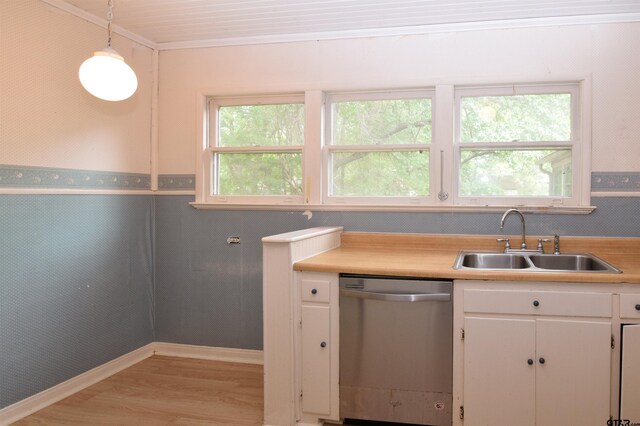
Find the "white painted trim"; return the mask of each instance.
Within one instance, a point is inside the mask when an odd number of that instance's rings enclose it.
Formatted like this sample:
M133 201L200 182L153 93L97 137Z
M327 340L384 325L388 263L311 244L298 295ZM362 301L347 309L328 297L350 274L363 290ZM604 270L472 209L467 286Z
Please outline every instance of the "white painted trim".
M158 172L159 166L158 159L159 147L158 124L158 107L159 85L159 53L157 49L154 49L152 53L152 82L151 105L150 133L150 182L151 190L156 191L158 190Z
M324 113L325 93L319 90L305 91L305 123L304 127L305 137L305 141L303 153L303 180L304 184L303 191L305 198L305 203L322 204L323 172L323 153L325 117Z
M154 342L142 347L101 365L50 388L0 410L0 425L8 425L86 388L115 374L153 355Z
M188 190L159 190L153 193L157 196L170 195L191 195L195 197L196 192L193 188Z
M107 28L107 20L99 17L84 10L68 3L62 0L41 0L41 1L54 7L69 13L75 16L99 26L105 29ZM158 49L158 45L152 41L145 38L137 34L123 28L117 25L113 25L112 31L120 35L145 46L156 50ZM100 49L96 46L96 50Z
M601 191L603 192L597 191L592 191L591 193L591 197L593 198L616 197L640 197L640 192L637 191L633 192L617 192Z
M321 227L311 228L280 234L265 237L261 238L263 243L291 243L300 241L325 235L343 231L343 227L340 226L336 227Z
M214 347L180 344L161 342L154 342L153 354L157 355L189 358L239 363L254 364L263 365L263 352L259 350L254 350L230 348Z
M157 49L164 50L249 45L283 43L360 38L417 35L436 33L527 28L554 26L587 25L632 22L640 22L640 13L630 13L626 14L610 14L539 18L487 21L440 24L374 29L351 30L310 33L286 34L246 37L237 37L218 39L157 43Z
M484 213L493 212L502 213L506 210L513 207L513 205L499 205L493 206L471 205L440 206L382 205L353 205L325 204L321 205L303 204L282 204L278 205L272 204L212 204L192 202L191 206L197 209L208 210L249 210L300 211L304 212L323 211L334 211L347 212L352 211L379 212L447 212L451 213L472 212L480 212ZM563 214L589 214L597 207L593 206L517 206L520 211L528 213Z

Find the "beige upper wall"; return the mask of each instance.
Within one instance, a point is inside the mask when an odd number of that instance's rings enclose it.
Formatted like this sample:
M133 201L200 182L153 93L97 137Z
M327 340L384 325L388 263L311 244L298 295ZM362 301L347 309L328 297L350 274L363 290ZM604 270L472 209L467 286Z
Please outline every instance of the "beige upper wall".
M139 81L138 91L129 100L113 103L97 99L83 89L78 79L78 67L96 51L106 47L107 30L37 0L1 0L0 5L0 164L23 165L143 173L150 173L150 127L153 66L152 50L119 36L114 35L113 46L135 70Z
M345 90L427 86L439 83L471 83L519 80L556 79L592 75L593 87L593 171L640 171L640 53L637 47L640 40L640 23L479 31L429 35L257 45L164 51L160 52L159 133L159 173L195 173L195 157L198 130L196 126L196 94L225 95L287 92L310 90Z

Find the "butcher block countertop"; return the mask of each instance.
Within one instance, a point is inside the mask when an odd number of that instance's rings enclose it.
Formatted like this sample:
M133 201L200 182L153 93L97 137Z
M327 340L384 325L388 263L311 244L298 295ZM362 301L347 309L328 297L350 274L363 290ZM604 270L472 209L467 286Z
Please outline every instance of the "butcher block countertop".
M504 247L503 243L497 243L496 239L504 236L408 234L345 232L341 235L341 246L337 248L295 263L294 270L303 271L329 272L380 275L480 280L529 281L583 282L612 283L640 283L640 238L612 238L560 236L560 253L592 253L623 271L622 273L582 272L556 272L513 270L454 270L453 265L459 250L502 252ZM536 247L538 238L549 238L549 236L532 236L527 238L528 247ZM514 247L520 244L520 236L509 236ZM552 252L554 244L545 242L545 252Z

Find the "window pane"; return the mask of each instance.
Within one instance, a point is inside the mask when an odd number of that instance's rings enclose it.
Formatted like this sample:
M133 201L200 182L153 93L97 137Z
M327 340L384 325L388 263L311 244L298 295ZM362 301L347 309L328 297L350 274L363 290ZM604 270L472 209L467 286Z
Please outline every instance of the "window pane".
M226 106L219 108L219 146L224 147L253 146L265 146L302 145L304 141L304 104L277 104L271 105Z
M219 164L219 189L218 194L223 195L302 195L302 162L300 153L217 153Z
M482 97L461 97L461 142L559 141L571 141L571 94L542 94L535 95L494 96Z
M432 137L431 99L405 99L403 100L384 100L341 102L333 104L333 145L354 145L423 144L430 144Z
M530 197L572 197L572 159L571 150L567 149L557 150L529 150L525 151L507 150L481 150L463 149L461 153L460 187L459 194L463 196Z
M333 196L423 196L429 194L429 153L426 149L419 151L385 152L334 152L331 159L332 177L331 192Z

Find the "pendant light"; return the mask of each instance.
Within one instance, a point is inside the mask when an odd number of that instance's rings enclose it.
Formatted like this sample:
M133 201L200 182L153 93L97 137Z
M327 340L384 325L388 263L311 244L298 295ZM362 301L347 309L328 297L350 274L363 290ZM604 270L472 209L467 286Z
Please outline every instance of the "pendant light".
M136 91L138 82L134 71L125 63L123 58L111 47L112 39L113 0L108 0L107 26L108 34L108 43L106 48L102 50L94 52L93 56L82 63L79 70L79 78L81 83L86 90L93 95L101 99L109 101L118 101L127 99Z

